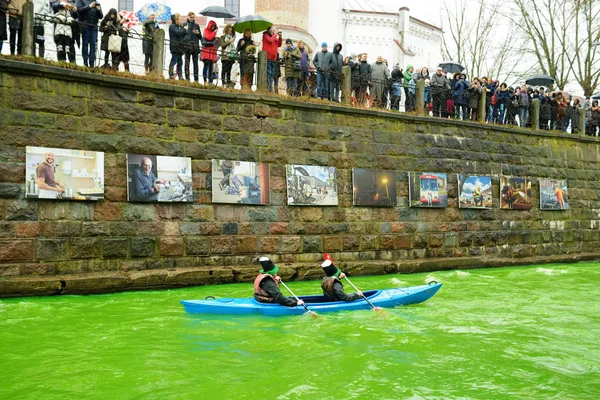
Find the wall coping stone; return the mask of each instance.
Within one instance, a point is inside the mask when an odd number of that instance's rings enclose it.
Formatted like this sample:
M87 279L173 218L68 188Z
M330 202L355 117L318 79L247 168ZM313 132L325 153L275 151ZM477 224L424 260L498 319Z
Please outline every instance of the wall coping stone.
M593 143L600 143L600 138L590 137L581 134L577 135L536 130L516 128L498 125L439 118L409 114L350 107L342 105L330 104L320 104L289 100L274 94L254 94L187 87L114 76L105 75L57 67L7 59L0 57L0 72L32 76L36 76L87 84L122 88L141 91L151 91L155 93L173 96L185 96L209 100L216 100L230 103L253 104L258 102L283 108L325 111L338 114L350 114L416 123L433 123L448 126L475 128L485 128L486 130L545 138L555 138L559 139Z

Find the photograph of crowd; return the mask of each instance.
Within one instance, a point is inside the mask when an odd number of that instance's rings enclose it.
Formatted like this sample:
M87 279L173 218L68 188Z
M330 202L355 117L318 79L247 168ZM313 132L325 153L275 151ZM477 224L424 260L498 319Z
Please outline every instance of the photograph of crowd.
M353 205L360 206L369 206L392 207L397 205L396 190L396 171L384 170L377 170L358 168L353 168Z
M193 202L191 162L191 158L133 154L127 154L127 184L128 200L138 202Z
M502 176L500 180L500 203L502 209L507 209L528 210L532 208L532 201L531 182L528 178L510 177Z
M286 174L288 205L312 205L317 206L338 205L338 201L336 177L336 168L325 166L295 165L288 164L286 167Z
M217 203L246 204L257 204L268 205L270 202L269 180L270 176L269 165L264 163L212 159L212 202Z
M472 208L487 209L492 208L492 176L470 175L462 175L458 174L459 208Z
M417 172L409 172L409 186L410 206L413 207L440 208L444 208L448 206L447 185L447 173Z
M26 198L33 199L80 200L88 200L95 201L104 199L104 153L90 151L26 146L26 174L25 178Z

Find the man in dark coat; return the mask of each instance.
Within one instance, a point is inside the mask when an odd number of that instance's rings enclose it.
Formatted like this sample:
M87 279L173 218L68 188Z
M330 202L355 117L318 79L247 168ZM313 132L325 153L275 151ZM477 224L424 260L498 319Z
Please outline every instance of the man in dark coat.
M100 5L98 2L89 0L77 0L76 6L79 19L83 26L82 29L82 56L84 61L84 65L88 67L94 67L96 59L96 51L98 31L98 23L103 17L103 13Z
M195 12L189 11L187 20L183 25L186 32L184 37L185 59L184 68L186 80L190 81L190 58L193 65L193 74L195 82L199 82L199 72L198 59L200 51L200 42L202 35L200 31L200 26L195 21Z

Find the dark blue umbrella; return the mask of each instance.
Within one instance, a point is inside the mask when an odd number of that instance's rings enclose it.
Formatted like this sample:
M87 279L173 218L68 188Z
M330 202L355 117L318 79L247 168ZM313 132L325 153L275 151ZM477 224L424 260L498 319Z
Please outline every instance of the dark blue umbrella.
M547 86L552 85L556 82L555 81L551 76L543 74L536 74L527 79L526 82L527 85L538 86Z
M198 13L201 15L216 18L233 18L236 16L230 12L227 8L220 6L210 6L205 8L201 11Z

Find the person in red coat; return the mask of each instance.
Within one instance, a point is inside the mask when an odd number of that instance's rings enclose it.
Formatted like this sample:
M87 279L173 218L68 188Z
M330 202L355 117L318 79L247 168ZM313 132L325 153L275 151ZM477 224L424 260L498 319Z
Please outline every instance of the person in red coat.
M263 34L262 43L262 48L267 54L267 61L268 59L267 69L268 91L273 91L273 85L276 68L280 68L277 61L278 53L278 49L282 44L282 32L278 32L275 26L271 25Z
M202 45L203 45L201 57L204 66L203 69L203 75L204 83L212 84L213 76L213 66L217 60L217 33L218 27L214 20L210 20L207 25L202 36Z

